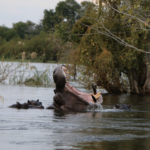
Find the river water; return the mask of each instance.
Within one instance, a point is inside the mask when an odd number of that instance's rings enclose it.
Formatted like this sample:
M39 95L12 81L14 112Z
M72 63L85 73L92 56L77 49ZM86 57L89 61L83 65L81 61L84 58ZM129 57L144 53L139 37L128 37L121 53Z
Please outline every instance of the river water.
M46 150L68 150L66 149L97 150L101 149L104 150L134 150L132 149L141 150L150 150L150 96L124 95L116 95L103 94L104 101L100 110L84 112L63 112L51 110L43 109L42 110L30 109L26 110L20 109L21 110L9 108L7 107L13 104L17 101L21 103L28 101L27 100L38 99L42 102L45 108L53 102L54 91L54 84L50 87L38 87L19 85L10 85L7 79L4 84L0 84L0 95L4 97L4 102L0 100L0 150ZM114 104L131 104L132 108L130 111L118 110L113 109ZM42 70L43 68L48 66L49 64L36 63L38 64L34 64L37 68ZM82 91L86 90L81 86L76 83L70 83L75 86Z

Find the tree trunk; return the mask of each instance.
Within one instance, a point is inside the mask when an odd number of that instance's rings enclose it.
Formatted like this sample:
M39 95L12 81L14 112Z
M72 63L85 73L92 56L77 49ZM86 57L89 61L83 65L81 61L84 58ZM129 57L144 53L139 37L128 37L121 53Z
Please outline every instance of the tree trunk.
M100 77L101 75L100 79L95 83L99 86L102 86L108 93L115 94L121 94L126 93L128 92L126 88L125 90L122 84L121 84L119 79L120 77L117 72L117 71L114 70L113 74L114 76L115 77L111 78L111 82L107 77L107 73L103 73L103 76L101 73Z
M150 94L150 71L147 69L149 68L148 61L149 59L147 58L146 62L145 60L141 60L141 63L139 67L139 70L131 69L133 70L128 71L128 77L130 84L130 93L135 94L145 95L146 94Z
M150 66L150 58L149 60L148 56L146 60L140 60L139 67L139 69L137 70L133 68L127 71L127 74L130 86L130 91L127 90L121 82L120 84L120 76L115 74L118 72L114 73L115 78L114 76L111 80L111 83L107 78L107 73L103 74L100 75L101 78L96 82L98 86L102 86L104 88L109 92L107 93L115 94L119 94L131 92L129 93L133 94L137 94L141 95L150 94L150 71L148 69Z

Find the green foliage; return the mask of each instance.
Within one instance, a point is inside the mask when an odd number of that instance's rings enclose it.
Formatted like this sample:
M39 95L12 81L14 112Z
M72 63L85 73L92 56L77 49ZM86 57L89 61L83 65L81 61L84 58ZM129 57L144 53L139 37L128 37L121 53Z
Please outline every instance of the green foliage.
M29 37L27 38L30 39L35 35L41 34L39 33L43 30L43 26L40 24L36 25L36 24L30 21L25 22L27 23L21 22L15 23L13 24L13 28L8 28L4 26L0 26L0 37L4 40L9 41L13 39L18 38L18 37L22 39L25 39L25 37Z
M8 41L13 38L17 37L17 34L15 30L13 29L8 28L4 26L0 26L0 37L5 40Z
M60 24L55 26L55 32L56 36L60 37L64 43L68 41L71 41L72 36L73 36L71 32L72 26L69 22L64 22L60 23Z
M122 76L121 78L122 73L126 74L129 79L132 75L133 69L136 74L137 80L139 80L141 67L144 63L145 58L145 54L138 51L132 47L146 51L150 48L149 46L149 30L145 30L150 28L148 26L149 19L144 23L139 21L140 17L139 14L143 12L143 10L147 10L148 6L146 4L139 0L133 3L135 5L132 5L132 0L130 5L124 2L119 1L110 1L111 7L121 12L120 14L109 7L104 6L100 9L95 6L95 8L90 8L90 11L86 13L84 17L83 17L75 23L73 27L72 32L74 38L72 38L72 42L78 43L78 48L74 51L74 55L71 55L71 59L74 60L73 64L76 63L79 69L81 65L82 66L86 66L86 70L81 67L81 72L90 78L87 78L95 81L99 81L99 84L109 90L111 87L116 86L115 89L120 88L121 91L125 90L126 86L120 84ZM126 44L119 44L123 41L127 43L132 46L127 48ZM91 79L91 74L95 74L95 77ZM144 15L148 14L148 10Z
M27 23L21 22L20 22L13 24L13 28L16 32L18 36L19 34L19 36L21 39L25 39L26 35L30 40L31 37L40 33L41 31L42 29L43 31L43 26L41 24L37 25L34 23L30 21L25 22Z
M5 41L0 35L0 46L4 44L5 42Z
M24 39L25 37L25 33L27 29L27 24L22 22L18 22L18 23L13 24L13 27L15 31L16 31L20 38Z
M72 34L72 41L75 42L79 43L81 40L84 34L88 32L89 31L86 31L91 29L87 27L91 25L94 23L94 22L89 19L86 18L86 16L82 18L75 23L71 32L72 32L73 36ZM85 26L86 25L88 26Z
M43 72L39 72L35 66L34 71L35 69L33 76L31 77L26 78L24 82L24 84L29 85L44 86L48 87L49 86L53 83L52 82L50 78L50 73L49 69L47 69Z
M66 1L62 1L58 3L55 9L57 14L60 16L63 16L61 17L65 18L69 20L72 20L73 24L76 18L78 8L79 9L80 9L80 5L74 0L64 0Z
M74 0L65 0L67 1L62 1L58 3L55 9L55 11L51 9L49 10L44 10L44 18L42 19L42 23L44 27L45 31L48 31L53 30L54 32L55 25L56 25L58 29L58 27L61 22L67 22L70 27L68 28L72 27L75 22L78 15L78 10L80 9L80 5Z
M44 71L43 72L36 70L38 69L34 66L31 66L29 67L28 64L25 64L25 66L24 70L20 72L20 75L15 75L15 74L11 77L10 82L10 83L17 84L23 84L33 86L42 86L46 87L51 86L52 83L50 77L50 73L51 73L49 69L48 68ZM34 70L32 75L25 76L25 72L27 68L30 68L32 70ZM23 63L22 66L24 65Z
M34 61L35 57L34 60L31 55L32 55L33 52L36 53L36 57L37 61L43 62L52 61L57 62L59 59L62 52L65 48L67 46L64 46L61 39L54 34L48 34L42 31L39 35L34 36L34 38L28 39L28 35L25 39L16 38L9 41L8 42L2 41L0 42L2 43L0 47L0 57L6 59L11 59L9 58L16 59L22 59L23 62L25 58L26 59L32 61ZM23 56L23 52L24 54L26 56Z
M31 59L31 54L32 52L36 52L37 56L40 61L46 62L50 60L53 61L58 61L58 60L62 54L67 53L63 51L67 47L66 51L68 50L68 46L69 44L64 45L64 43L69 41L69 42L74 38L75 40L74 34L71 33L71 32L73 25L77 19L83 16L92 3L88 2L83 2L80 7L80 5L74 0L65 0L67 1L59 2L57 5L55 11L51 9L49 10L44 10L44 16L42 20L41 21L42 24L37 25L31 21L21 22L21 21L13 24L13 28L10 29L4 26L0 27L0 57L6 59L22 59L22 60L26 59ZM23 59L22 55L23 53L25 54L25 58ZM42 30L45 29L46 33Z
M56 12L53 11L55 10L50 9L49 11L45 9L44 12L44 17L42 21L42 23L44 27L45 31L49 31L50 29L56 27L54 26L62 21L61 15L60 17Z
M88 14L91 10L95 8L96 5L94 3L87 1L83 1L82 3L81 1L81 5L80 9L77 10L77 15L78 13L77 19L79 19L83 17L84 15Z

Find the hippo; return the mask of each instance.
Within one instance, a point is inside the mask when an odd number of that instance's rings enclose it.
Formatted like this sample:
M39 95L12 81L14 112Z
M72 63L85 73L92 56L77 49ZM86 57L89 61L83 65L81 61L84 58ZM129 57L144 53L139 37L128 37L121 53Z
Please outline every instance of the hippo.
M40 105L39 106L33 105L29 105L29 108L36 109L44 109L44 106Z
M24 109L28 109L29 107L28 103L26 103L20 104L19 102L15 102L17 103L10 106L9 107L9 108L13 108Z
M41 106L42 104L43 103L39 101L39 99L35 100L29 100L27 101L28 105Z
M38 109L44 109L44 105L43 107L42 102L39 101L39 99L37 100L28 100L27 103L20 104L19 102L15 102L17 103L10 106L9 107L9 108L13 108L24 109L32 108L33 110L33 108Z
M101 93L97 93L96 88L93 84L92 86L93 90L93 93L87 94L89 93L84 93L80 91L74 87L70 85L67 81L67 69L65 65L59 65L54 69L53 74L53 79L56 86L55 90L54 91L55 94L53 98L53 104L48 107L47 108L47 109L51 109L67 111L84 111L90 108L98 108L98 107L103 101L103 99Z
M130 110L131 106L132 105L120 104L115 104L114 109L118 109L122 110L122 109L126 110Z

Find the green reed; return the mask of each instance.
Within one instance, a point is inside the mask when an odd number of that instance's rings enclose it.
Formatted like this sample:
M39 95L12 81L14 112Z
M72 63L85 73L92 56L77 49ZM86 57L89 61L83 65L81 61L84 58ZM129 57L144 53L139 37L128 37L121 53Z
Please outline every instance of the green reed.
M45 68L47 69L43 71L39 71L35 66L29 66L29 67L20 72L19 76L18 74L16 74L11 78L10 82L14 84L21 84L33 86L40 86L47 87L52 85L52 80L51 82L50 75L51 73L49 68ZM28 76L26 75L25 74L27 70L28 69L33 70L33 74L31 75L30 73Z

